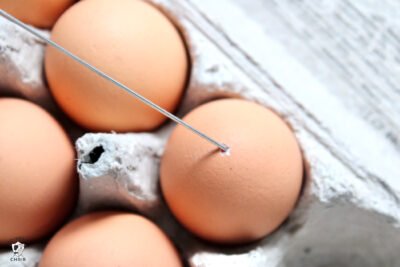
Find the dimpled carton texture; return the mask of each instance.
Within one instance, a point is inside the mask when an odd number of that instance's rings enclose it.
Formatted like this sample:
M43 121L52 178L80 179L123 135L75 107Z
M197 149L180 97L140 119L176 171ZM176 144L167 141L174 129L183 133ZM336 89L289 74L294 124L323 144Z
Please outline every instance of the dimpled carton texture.
M219 23L212 24L197 6L190 1L152 1L174 20L186 41L191 61L191 69L188 86L177 113L180 117L200 104L221 97L240 97L257 102L276 111L292 128L303 150L305 163L304 184L301 196L294 210L282 226L269 236L253 244L230 247L217 246L197 239L180 226L166 207L159 186L159 165L168 136L175 124L170 121L154 133L96 133L84 132L63 115L54 103L45 82L43 71L44 44L22 30L0 18L0 96L14 96L26 98L43 106L56 116L68 131L75 142L77 154L77 169L80 181L80 193L77 208L73 217L95 210L110 208L116 208L140 213L152 219L171 237L188 265L193 267L248 266L305 266L350 266L355 267L400 266L400 185L399 154L390 143L359 117L350 112L280 45L264 35L254 23L238 8L226 1L219 3L230 7ZM0 266L37 266L44 243L25 246L24 256L27 262L10 262L11 248L0 249ZM237 24L236 32L230 33L224 22ZM236 43L240 35L244 48ZM49 31L40 31L48 37ZM205 1L204 6L210 5L210 1ZM221 35L222 28L227 32Z

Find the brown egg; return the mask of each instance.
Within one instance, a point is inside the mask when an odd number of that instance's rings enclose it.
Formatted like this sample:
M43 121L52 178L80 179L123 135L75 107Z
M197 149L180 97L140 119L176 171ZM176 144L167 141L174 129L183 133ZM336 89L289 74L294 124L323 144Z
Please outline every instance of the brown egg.
M92 1L88 0L79 2L66 11L57 22L52 31L51 38L80 57L135 91L172 113L177 106L185 86L188 65L185 46L176 28L161 12L151 5L145 2L137 0L100 0ZM53 48L48 46L45 61L45 68L48 81L52 92L56 100L65 112L80 125L88 129L96 131L144 131L153 130L166 120L166 117L91 71Z
M25 23L31 24L34 26L41 28L51 28L60 15L71 5L76 1L74 0L0 0L0 8L17 18Z
M40 107L27 101L11 98L0 98L0 245L5 245L13 238L21 238L26 241L33 241L43 237L55 230L66 218L75 203L77 190L77 179L74 160L74 149L68 137L62 128L53 117Z
M161 187L167 203L173 213L180 222L192 232L202 238L219 243L243 243L260 239L278 227L287 217L296 203L302 183L302 159L300 149L294 136L286 124L273 112L255 103L236 99L226 99L211 102L198 107L184 117L185 121L218 141L222 142L230 147L229 153L222 153L213 145L181 126L176 126L169 139L161 163Z
M93 267L91 266L102 267L116 266L123 267L141 266L152 267L175 267L182 266L179 256L172 243L164 233L153 223L144 217L134 214L118 212L96 212L79 218L73 221L61 229L49 242L44 251L39 267Z

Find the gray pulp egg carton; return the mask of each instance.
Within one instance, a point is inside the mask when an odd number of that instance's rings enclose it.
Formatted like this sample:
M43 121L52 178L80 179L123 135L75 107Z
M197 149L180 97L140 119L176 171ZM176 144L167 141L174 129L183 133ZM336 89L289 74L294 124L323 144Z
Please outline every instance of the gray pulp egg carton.
M344 104L341 96L332 92L327 84L302 64L284 43L266 34L260 22L250 16L243 7L257 6L258 0L246 1L201 1L153 0L178 26L187 44L191 62L190 78L188 86L177 113L181 117L190 110L205 102L221 97L239 97L259 103L277 112L292 128L302 148L305 163L304 186L299 201L288 219L273 233L256 243L231 247L217 246L197 239L177 223L164 203L159 186L159 165L168 136L175 125L170 121L154 133L85 133L66 118L52 100L44 80L43 66L45 44L0 18L0 96L13 95L26 98L43 106L58 118L76 142L77 166L80 182L80 195L74 217L98 209L115 208L138 212L152 219L172 238L186 263L191 267L252 266L286 267L349 266L355 267L384 266L400 266L400 149L396 140L400 138L398 132L390 135ZM9 260L11 249L0 250L0 266L35 266L39 260L44 244L26 245L24 255L28 262L11 264ZM293 9L286 0L270 8L278 8L284 3ZM281 12L290 12L282 8ZM41 32L49 36L48 31Z

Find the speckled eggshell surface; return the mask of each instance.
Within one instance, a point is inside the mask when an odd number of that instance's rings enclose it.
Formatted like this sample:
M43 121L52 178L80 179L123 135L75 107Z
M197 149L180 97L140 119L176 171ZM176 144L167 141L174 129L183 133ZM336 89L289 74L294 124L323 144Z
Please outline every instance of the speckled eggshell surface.
M215 146L181 126L176 126L169 139L161 163L161 187L168 206L179 221L194 234L209 241L232 244L250 242L261 238L275 230L287 217L293 208L298 198L302 183L302 157L297 141L288 126L274 113L265 107L248 101L236 99L226 99L209 102L196 108L184 117L185 121L216 140L227 144L230 148L230 155L221 153Z
M56 21L63 12L71 5L76 1L74 0L0 0L0 8L20 20L24 22L40 28L51 28Z
M74 160L75 154L72 144L63 129L53 117L40 107L27 101L13 98L0 98L0 245L5 245L11 240L17 238L29 242L42 238L54 231L66 218L72 209L76 200L78 183Z
M157 9L148 3L138 0L88 0L79 2L66 11L56 23L51 34L51 39L60 44L86 61L168 111L173 112L180 101L186 82L188 63L185 46L179 33L169 19ZM47 47L45 59L45 71L51 91L56 100L63 110L76 122L85 128L94 131L109 131L113 130L118 132L137 131L147 131L155 129L165 121L166 117L121 89L52 47Z
M39 267L90 267L94 266L99 267L107 267L111 266L126 267L131 267L135 266L142 267L180 267L182 266L179 256L172 243L164 233L153 223L144 217L134 214L118 212L98 212L85 215L73 221L61 229L51 240L45 248Z

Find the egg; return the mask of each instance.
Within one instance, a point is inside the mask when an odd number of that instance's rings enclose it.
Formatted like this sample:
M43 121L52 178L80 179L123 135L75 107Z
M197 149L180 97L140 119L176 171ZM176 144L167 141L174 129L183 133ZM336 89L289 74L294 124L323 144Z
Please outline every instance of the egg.
M66 133L56 120L42 108L28 101L12 98L0 98L0 245L4 245L14 238L21 238L28 243L46 236L56 229L68 216L75 203L77 194L77 176L75 170L74 149Z
M262 238L276 229L287 217L293 208L298 198L302 183L302 158L299 146L291 130L277 115L265 107L248 101L236 99L224 99L210 102L196 108L183 118L186 122L213 138L227 145L230 149L226 152L221 152L216 146L181 126L177 126L171 134L161 161L160 179L162 191L169 207L177 219L194 234L204 239L217 243L234 244L250 242Z
M178 267L182 266L179 256L172 243L164 233L153 223L147 219L141 216L133 214L120 212L97 212L86 215L73 221L61 229L50 241L47 245L44 251L38 267L73 267L77 266L82 267L92 267L90 266L103 267L115 266L124 267L138 266L157 267Z
M57 22L51 33L51 39L128 87L170 112L174 111L178 104L185 87L188 64L185 45L178 31L165 15L148 3L138 0L89 0L79 2L66 11ZM52 47L47 47L45 59L45 71L51 91L61 108L76 122L85 128L94 131L115 131L119 132L136 131L149 131L155 129L165 121L166 117L160 113L98 75Z
M0 8L20 20L24 22L40 28L51 28L60 15L71 5L76 1L74 0L0 0Z

